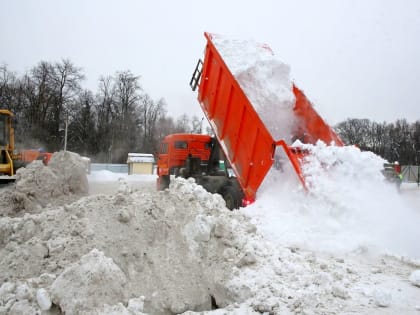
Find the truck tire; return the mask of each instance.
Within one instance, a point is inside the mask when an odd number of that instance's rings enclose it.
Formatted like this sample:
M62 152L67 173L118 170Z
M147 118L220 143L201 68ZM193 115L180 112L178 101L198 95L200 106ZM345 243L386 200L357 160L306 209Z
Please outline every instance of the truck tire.
M226 203L226 207L231 210L235 209L239 209L239 208L242 204L242 200L243 196L242 192L233 186L228 185L223 187L221 194Z
M158 189L160 190L164 190L168 188L169 188L170 180L170 176L168 175L163 175L159 177L158 185Z

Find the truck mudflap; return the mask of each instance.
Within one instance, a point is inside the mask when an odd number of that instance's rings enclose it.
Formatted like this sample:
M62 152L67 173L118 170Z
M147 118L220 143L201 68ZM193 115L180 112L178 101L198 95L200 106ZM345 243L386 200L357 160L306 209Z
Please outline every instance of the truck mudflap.
M244 193L244 200L254 200L258 189L274 162L275 151L278 145L283 148L302 184L306 188L305 182L300 163L304 154L297 148L291 147L283 140L274 140L271 134L261 119L225 62L214 44L210 33L204 33L207 40L204 62L198 62L190 83L193 90L198 86L198 101L218 140L235 174ZM301 90L294 86L293 91L297 100L293 109L299 123L299 129L296 134L296 139L300 139L304 143L314 143L319 139L329 144L333 142L337 145L343 145L342 141L317 113Z

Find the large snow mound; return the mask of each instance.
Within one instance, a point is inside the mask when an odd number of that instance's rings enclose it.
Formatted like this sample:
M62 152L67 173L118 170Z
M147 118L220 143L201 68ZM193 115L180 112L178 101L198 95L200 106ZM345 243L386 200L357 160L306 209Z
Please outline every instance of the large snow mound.
M49 203L59 204L77 199L82 195L86 195L88 191L88 184L86 172L86 166L84 162L77 153L61 151L53 154L48 166L37 160L24 167L17 170L15 184L5 188L0 196L0 205L1 207L0 216L9 215L22 215L28 212L41 212Z
M120 179L120 189L113 195L92 195L61 206L47 206L41 213L28 213L21 217L0 217L0 310L5 313L36 313L45 310L56 313L77 314L191 314L195 312L221 314L341 313L355 310L360 313L373 313L377 307L393 307L402 293L416 296L415 287L403 281L397 286L377 291L378 274L390 274L394 269L408 278L414 267L401 261L387 259L386 264L369 260L372 271L364 263L345 257L317 254L304 248L278 242L268 242L261 225L253 223L251 218L242 211L228 211L221 196L210 194L191 180L175 179L169 189L162 192L146 193L130 189L130 184ZM403 307L399 305L397 310L414 310L414 305L405 303ZM392 298L381 301L378 292ZM370 303L372 299L380 304Z
M173 314L191 310L208 310L216 300L219 305L227 305L246 298L229 284L233 268L242 268L255 262L248 252L248 243L255 232L245 216L226 210L222 196L210 194L192 182L180 181L173 182L171 191L149 194L131 190L127 182L121 181L119 192L113 196L98 195L83 197L76 202L59 207L46 208L41 212L14 218L6 217L0 219L1 246L0 251L0 282L9 282L14 286L22 279L36 279L24 283L33 297L41 281L56 307L67 313L76 313L81 310L93 312L104 303L117 304L118 300L126 304L128 298L144 298L144 310L153 314ZM17 299L12 291L4 305L14 305L11 299ZM31 264L26 263L31 258Z

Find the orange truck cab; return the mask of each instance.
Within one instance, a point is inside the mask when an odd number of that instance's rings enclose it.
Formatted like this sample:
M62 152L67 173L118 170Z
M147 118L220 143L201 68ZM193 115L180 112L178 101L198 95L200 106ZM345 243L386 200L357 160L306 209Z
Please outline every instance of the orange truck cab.
M157 174L162 181L157 182L166 188L170 183L165 181L170 174L178 175L179 171L185 164L186 159L190 155L200 158L203 162L209 160L211 149L211 138L209 135L189 134L173 134L165 137L160 145L157 167Z
M157 186L158 190L163 190L169 187L171 176L187 178L192 177L209 192L214 193L219 193L225 199L227 207L231 209L238 208L244 204L244 196L242 190L236 177L230 175L226 167L221 167L220 161L223 161L223 166L227 165L226 159L216 139L208 135L194 134L173 134L165 137L161 142L158 156L157 169Z

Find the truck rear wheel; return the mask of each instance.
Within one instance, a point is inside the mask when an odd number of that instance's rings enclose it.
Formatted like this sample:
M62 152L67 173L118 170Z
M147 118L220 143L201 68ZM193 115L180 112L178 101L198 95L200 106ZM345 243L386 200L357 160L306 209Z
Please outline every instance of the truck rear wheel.
M221 195L225 201L226 205L227 208L231 210L235 209L239 209L239 208L242 204L242 200L243 196L242 192L233 186L226 186L224 187L223 187Z

